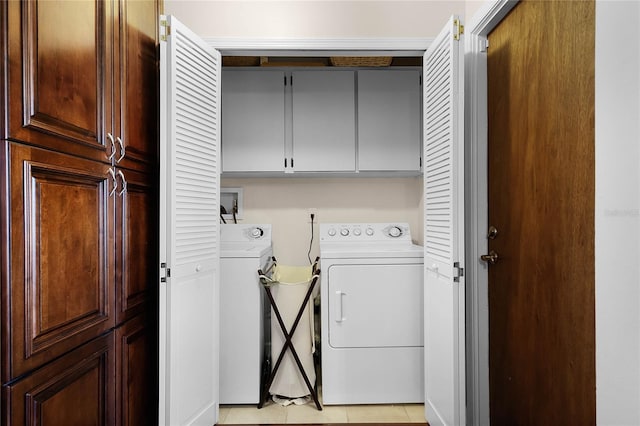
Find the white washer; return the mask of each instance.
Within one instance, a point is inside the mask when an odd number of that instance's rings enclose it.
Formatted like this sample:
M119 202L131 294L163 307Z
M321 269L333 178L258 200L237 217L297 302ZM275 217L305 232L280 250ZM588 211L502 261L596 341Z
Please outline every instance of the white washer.
M409 226L405 223L365 223L361 224L320 224L321 294L321 327L322 395L324 404L364 404L417 403L424 402L423 313L423 247L412 244Z
M269 322L263 321L263 314L269 306L258 278L257 269L265 269L272 255L271 240L271 225L259 224L222 224L221 229L221 260L220 313L220 404L257 404L260 400L261 378L265 335L269 334Z

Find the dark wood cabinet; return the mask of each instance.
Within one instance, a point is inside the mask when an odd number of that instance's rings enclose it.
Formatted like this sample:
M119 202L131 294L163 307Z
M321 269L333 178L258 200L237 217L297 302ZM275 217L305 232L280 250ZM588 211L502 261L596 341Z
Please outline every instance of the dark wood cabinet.
M8 214L10 218L9 261L10 278L3 308L6 327L3 349L3 383L57 357L84 342L100 335L115 326L114 304L114 195L110 195L113 184L109 171L109 165L16 143L8 143L9 185Z
M158 39L158 3L152 0L132 1L119 0L116 6L119 25L115 35L118 48L115 68L119 77L116 82L115 97L117 108L115 134L122 139L125 155L117 164L125 168L146 170L157 163L158 151L158 128L157 124L159 91L158 84L159 79L157 51ZM116 161L122 157L119 150L116 154Z
M83 345L23 379L11 384L5 385L3 390L5 403L3 410L3 423L9 425L21 425L30 426L109 425L114 424L115 406L115 354L113 332Z
M157 424L157 400L155 391L157 364L154 360L154 351L150 350L154 345L155 339L153 323L150 318L143 315L139 315L116 329L116 361L117 393L116 408L117 424L125 426L140 426Z
M79 1L19 0L0 3L0 49L5 60L0 68L0 177L0 238L1 330L0 373L2 381L2 424L68 425L73 424L149 424L157 421L157 327L158 179L158 32L159 0L85 0Z
M109 155L113 148L106 134L113 133L112 115L113 101L113 33L114 29L113 4L108 1L39 1L28 0L3 2L7 17L6 35L8 66L7 85L8 104L4 138L6 138L70 153L103 162L110 162Z
M120 324L129 319L147 310L153 298L151 290L156 279L157 268L150 267L157 262L157 242L158 224L154 215L158 210L155 204L156 196L153 175L122 169L116 169L116 177L118 184L115 194L116 212L116 324Z
M43 1L26 0L6 2L7 23L8 93L9 103L5 138L41 146L108 163L115 161L122 167L135 169L152 170L157 161L158 74L157 44L158 24L158 2L154 0Z

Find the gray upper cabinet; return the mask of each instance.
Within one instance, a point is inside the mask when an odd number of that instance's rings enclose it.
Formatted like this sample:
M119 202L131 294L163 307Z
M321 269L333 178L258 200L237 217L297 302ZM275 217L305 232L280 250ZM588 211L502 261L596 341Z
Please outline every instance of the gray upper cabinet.
M358 113L357 117L358 129L358 167L360 171L420 171L421 133L421 110L420 71L413 69L408 70L362 70L358 71Z
M222 172L284 172L285 151L285 97L284 72L279 70L261 70L257 72L250 70L222 70L222 123L221 130L222 152Z
M352 172L356 171L355 98L355 71L314 70L310 71L293 72L292 89L292 113L293 167L296 172L303 171L308 172L341 171Z
M421 173L421 70L417 68L395 69L299 69L232 68L222 70L222 172L228 175L267 175L329 173L351 175L362 173L389 173L413 175Z

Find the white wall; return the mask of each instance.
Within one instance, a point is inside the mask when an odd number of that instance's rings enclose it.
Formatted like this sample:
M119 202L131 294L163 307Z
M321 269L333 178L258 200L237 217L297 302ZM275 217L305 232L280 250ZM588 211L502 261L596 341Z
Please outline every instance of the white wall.
M596 1L596 225L596 353L597 421L599 425L640 425L640 163L640 1Z
M422 178L285 178L264 179L223 179L222 187L242 187L244 199L244 218L238 223L271 223L273 227L273 241L274 255L284 264L306 264L311 234L308 209L313 208L317 211L316 222L379 222L400 221L410 223L414 241L422 243ZM311 252L311 259L318 255L318 228L316 224L314 241Z
M452 13L463 14L465 10L465 2L461 0L447 1L368 1L364 0L348 1L317 0L279 1L251 1L165 0L165 13L174 15L181 21L202 37L277 38L301 38L400 37L434 37Z

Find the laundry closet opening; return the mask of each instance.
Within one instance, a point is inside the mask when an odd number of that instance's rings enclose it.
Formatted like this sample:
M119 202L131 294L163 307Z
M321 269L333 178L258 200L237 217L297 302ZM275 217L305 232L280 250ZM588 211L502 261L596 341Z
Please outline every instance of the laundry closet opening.
M283 265L308 265L323 247L317 244L324 237L382 237L418 245L424 241L423 260L423 364L416 366L416 376L424 380L424 417L445 424L464 424L464 261L462 240L462 105L462 26L458 16L452 16L434 40L301 40L276 44L278 56L304 56L289 53L298 49L314 52L309 57L337 55L323 50L339 50L338 56L418 56L424 52L424 67L400 66L382 70L372 67L233 67L250 77L273 74L273 88L263 103L247 102L233 114L232 96L227 90L234 87L230 67L222 67L221 55L236 56L226 50L245 46L241 56L262 56L275 41L203 40L170 15L161 24L161 108L161 194L161 240L161 280L160 297L160 411L173 424L183 424L191 414L206 423L219 416L219 329L227 324L219 319L221 299L217 294L220 284L221 234L219 197L227 185L243 191L242 224L271 224L273 253ZM417 85L409 91L410 107L398 100L395 86L377 81L392 74L403 74L395 82ZM404 361L380 361L358 376L384 387L385 380L375 381L380 372ZM384 288L376 293L393 292L398 281L389 275L367 274ZM247 137L230 146L228 131L258 133L257 143L247 144ZM370 316L387 316L392 303L369 307ZM248 85L237 84L240 100L255 93ZM409 119L411 126L389 126L389 117L398 122ZM337 322L344 322L350 305L344 305ZM350 304L349 292L338 288L341 299ZM353 268L344 268L337 280L350 276ZM370 257L383 251L363 250L359 254ZM253 115L245 113L257 104L262 106ZM318 224L331 225L322 236ZM265 119L273 113L281 116L282 120ZM392 258L390 247L380 259ZM393 347L394 341L372 348ZM248 52L257 45L263 52ZM415 138L399 136L414 132ZM321 338L322 346L332 340Z
M348 57L329 54L265 54L228 56L223 50L222 71L221 188L243 188L243 217L237 225L269 224L274 256L284 265L305 265L320 255L320 223L407 223L414 243L421 244L422 240L422 56L414 53L407 56L372 56L367 52L349 52ZM351 419L377 418L392 422L424 422L424 405L419 401L369 405L325 405L322 413L316 410L312 401L302 411L298 406L279 407L271 403L258 410L255 403L225 402L222 382L220 424L249 420L262 423L275 418L282 422L345 422ZM378 118L367 118L375 122L387 120L388 132L380 136L387 141L367 144L372 132L366 128L366 116L371 108ZM321 357L320 307L316 306L316 347ZM316 357L320 401L323 397L321 361ZM367 93L368 87L386 87L379 97ZM394 90L413 94L393 103ZM421 352L414 375L424 376ZM221 363L226 358L224 344L221 340ZM308 92L294 92L303 85ZM385 100L393 107L385 111ZM225 320L221 318L221 327L226 328ZM421 324L422 315L414 319Z

